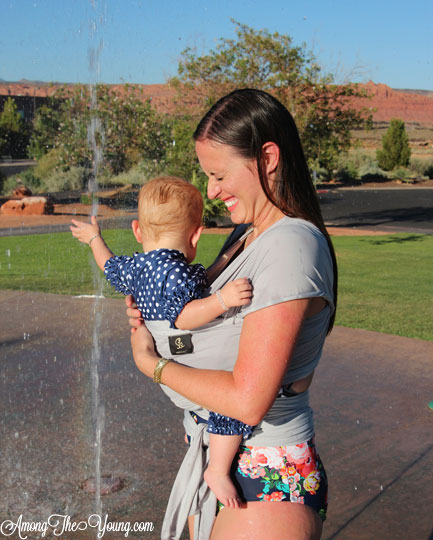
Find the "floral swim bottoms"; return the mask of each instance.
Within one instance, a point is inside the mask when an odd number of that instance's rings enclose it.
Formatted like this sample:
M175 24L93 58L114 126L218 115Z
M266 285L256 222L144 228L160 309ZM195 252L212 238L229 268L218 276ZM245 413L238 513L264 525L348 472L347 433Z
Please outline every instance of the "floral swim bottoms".
M315 447L314 439L297 445L273 447L241 446L232 466L232 478L241 498L246 501L283 501L304 504L316 510L323 522L326 518L328 484L325 470Z

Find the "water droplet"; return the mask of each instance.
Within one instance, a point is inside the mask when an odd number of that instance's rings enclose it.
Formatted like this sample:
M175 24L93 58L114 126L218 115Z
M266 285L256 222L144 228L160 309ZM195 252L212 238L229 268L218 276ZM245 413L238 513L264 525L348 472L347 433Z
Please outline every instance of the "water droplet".
M358 489L357 486L354 486L354 489L357 490Z
M380 485L380 490L383 491L384 487L383 489L383 485Z

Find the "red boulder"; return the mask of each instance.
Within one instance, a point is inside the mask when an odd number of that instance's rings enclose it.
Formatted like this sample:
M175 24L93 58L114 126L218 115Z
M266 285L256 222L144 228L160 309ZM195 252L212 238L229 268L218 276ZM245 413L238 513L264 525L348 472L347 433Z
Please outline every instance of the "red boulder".
M51 200L45 197L25 197L19 200L14 200L12 199L8 201L1 206L1 212L6 215L35 215L52 214L55 209Z

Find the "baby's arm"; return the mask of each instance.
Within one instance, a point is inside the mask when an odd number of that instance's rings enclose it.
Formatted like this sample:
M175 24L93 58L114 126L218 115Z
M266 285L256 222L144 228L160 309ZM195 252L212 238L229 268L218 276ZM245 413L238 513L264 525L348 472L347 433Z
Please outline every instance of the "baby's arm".
M175 322L177 328L183 330L196 328L208 323L226 311L231 307L246 305L251 301L252 291L252 286L247 278L240 278L228 283L217 293L205 298L193 300L187 303L180 313Z
M80 241L87 244L91 247L96 263L101 270L104 270L105 263L113 256L113 254L106 244L101 235L99 226L95 217L91 216L91 223L87 223L75 220L71 220L73 224L70 228L72 235Z

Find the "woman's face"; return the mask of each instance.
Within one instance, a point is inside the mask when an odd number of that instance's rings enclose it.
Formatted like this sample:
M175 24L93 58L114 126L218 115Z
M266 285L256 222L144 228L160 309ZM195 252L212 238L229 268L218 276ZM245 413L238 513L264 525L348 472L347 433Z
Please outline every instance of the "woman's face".
M261 186L257 169L256 161L243 158L238 155L233 147L212 141L206 140L196 141L195 148L201 166L208 178L208 186L207 191L209 199L220 199L225 203L231 215L231 219L235 224L260 222L261 216L265 215L270 204Z

